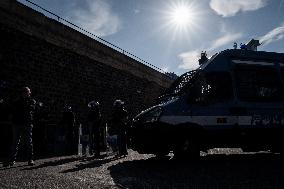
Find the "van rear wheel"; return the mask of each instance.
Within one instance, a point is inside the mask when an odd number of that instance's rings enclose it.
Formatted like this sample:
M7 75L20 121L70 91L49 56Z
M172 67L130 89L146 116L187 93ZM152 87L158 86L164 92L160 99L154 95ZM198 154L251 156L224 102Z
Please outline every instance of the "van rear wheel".
M179 141L176 145L174 151L174 158L177 159L185 160L188 159L199 159L200 155L200 150L199 145L197 141L193 139L186 138L184 139Z

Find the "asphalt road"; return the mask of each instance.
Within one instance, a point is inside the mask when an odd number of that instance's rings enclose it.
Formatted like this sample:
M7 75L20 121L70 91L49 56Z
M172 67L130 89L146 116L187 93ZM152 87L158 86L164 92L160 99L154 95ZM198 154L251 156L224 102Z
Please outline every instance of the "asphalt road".
M35 166L27 166L27 162L20 162L12 167L0 167L0 188L68 188L136 188L197 188L278 188L284 188L284 166L279 154L274 154L266 152L252 153L243 153L239 150L231 149L215 149L206 154L202 154L201 160L192 162L182 162L175 160L170 156L161 160L152 155L142 155L129 149L129 156L122 158L116 158L112 155L106 156L96 159L91 157L85 158L74 156L59 157L37 160Z

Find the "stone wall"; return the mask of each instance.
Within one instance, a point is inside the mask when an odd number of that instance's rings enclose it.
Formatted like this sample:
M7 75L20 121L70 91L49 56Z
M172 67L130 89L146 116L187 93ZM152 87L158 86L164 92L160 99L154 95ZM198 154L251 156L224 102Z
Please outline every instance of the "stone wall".
M9 95L13 96L18 86L27 85L32 87L34 97L46 104L51 108L52 115L55 120L65 104L71 105L79 115L85 114L87 102L93 99L97 99L101 102L104 113L107 115L111 108L113 101L118 98L124 100L128 109L132 116L136 114L141 110L153 104L154 100L171 82L166 76L107 46L73 29L47 17L13 0L5 0L0 3L0 15L1 19L0 24L1 45L0 58L1 64L0 79L5 82Z
M37 99L50 107L53 116L58 116L58 112L61 111L65 104L71 105L79 114L85 112L87 103L95 98L100 101L104 111L108 113L111 108L113 101L118 98L125 101L130 113L134 114L152 104L154 99L164 88L152 81L135 76L128 72L124 72L81 55L66 49L55 46L40 39L26 35L17 31L5 28L1 24L0 29L1 35L5 37L1 44L4 47L1 51L1 80L5 82L5 86L8 94L14 97L18 87L26 85L31 87L33 92L33 96Z

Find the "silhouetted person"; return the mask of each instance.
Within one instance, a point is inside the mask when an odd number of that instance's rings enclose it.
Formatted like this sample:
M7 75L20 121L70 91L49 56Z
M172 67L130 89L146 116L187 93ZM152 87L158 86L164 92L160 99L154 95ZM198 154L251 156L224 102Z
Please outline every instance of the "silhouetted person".
M46 125L47 120L48 122L49 116L49 112L46 106L41 102L40 102L37 100L34 117L33 128L33 145L34 153L36 153L38 155L46 155L48 146L47 145L48 143L46 135L46 129L45 131Z
M206 51L203 52L202 50L201 54L201 58L197 61L199 61L199 65L201 65L207 61L208 60Z
M237 49L237 43L235 41L233 47L235 49Z
M95 101L90 101L92 102L88 103L89 110L88 117L88 122L90 138L90 152L93 153L94 153L95 157L98 157L100 154L100 133L101 119L101 115L99 102Z
M64 109L63 116L62 114L61 127L60 135L65 136L66 136L64 143L65 143L66 151L69 154L74 154L76 150L76 138L75 133L76 135L75 128L75 116L71 106L65 106Z
M113 110L111 124L113 132L115 132L118 136L118 147L119 155L127 155L127 147L126 140L127 142L126 135L126 128L127 124L128 114L124 107L124 102L120 100L115 100L113 106Z
M9 157L11 148L11 140L12 130L9 120L10 110L10 106L8 106L7 100L3 99L5 98L0 98L0 150L1 148L0 155L2 157ZM7 163L6 161L5 163Z
M31 91L28 86L21 89L21 96L13 103L12 112L13 130L13 134L12 151L11 156L10 165L14 165L16 160L19 145L20 141L25 143L27 147L28 151L27 155L28 161L28 165L34 165L33 156L33 148L32 133L34 117L36 102L31 96Z

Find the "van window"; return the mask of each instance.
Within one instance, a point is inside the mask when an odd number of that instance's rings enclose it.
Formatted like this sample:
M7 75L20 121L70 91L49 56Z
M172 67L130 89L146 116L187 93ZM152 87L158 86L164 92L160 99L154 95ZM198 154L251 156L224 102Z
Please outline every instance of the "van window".
M210 73L206 74L206 79L208 86L207 96L208 100L213 101L222 101L230 99L233 97L232 81L230 73L226 72L212 72L214 73Z
M205 101L209 103L215 102L219 102L227 100L232 98L233 96L232 81L230 74L227 72L210 72L212 73L208 73L204 74L197 79L195 81L190 90L190 97L189 97L191 102L203 102Z
M271 101L275 101L279 100L283 98L283 91L279 72L275 68L268 66L254 65L250 65L240 64L235 66L235 72L237 85L237 89L238 97L243 100L248 101L258 101L262 102Z

